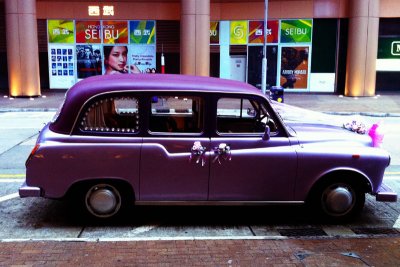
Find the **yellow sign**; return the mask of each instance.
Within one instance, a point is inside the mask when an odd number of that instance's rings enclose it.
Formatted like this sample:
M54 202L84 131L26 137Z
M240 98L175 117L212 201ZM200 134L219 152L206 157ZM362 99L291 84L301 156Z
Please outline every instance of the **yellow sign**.
M231 21L230 24L230 44L233 45L242 45L247 44L247 43L248 21Z

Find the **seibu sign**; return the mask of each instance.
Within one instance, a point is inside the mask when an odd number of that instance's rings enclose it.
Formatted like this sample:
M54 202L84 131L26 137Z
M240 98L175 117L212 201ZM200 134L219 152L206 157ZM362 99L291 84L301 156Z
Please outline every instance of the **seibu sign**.
M101 43L101 42L109 44L124 43L128 43L128 25L126 21L103 21L102 26L100 21L76 21L76 42L79 43Z
M289 20L281 20L281 42L284 43L310 43L312 39L312 27L313 23L311 19L301 19L295 20L291 19Z
M102 8L102 15L105 16L114 16L114 6L110 5L104 5ZM88 6L88 15L91 16L100 16L100 6Z

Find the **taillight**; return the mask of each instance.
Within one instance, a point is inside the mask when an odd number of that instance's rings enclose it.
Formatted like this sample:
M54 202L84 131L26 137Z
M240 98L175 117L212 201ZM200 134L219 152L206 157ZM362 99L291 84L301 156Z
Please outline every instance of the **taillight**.
M25 163L25 167L37 151L39 149L40 145L41 144L37 143L32 150L28 158Z

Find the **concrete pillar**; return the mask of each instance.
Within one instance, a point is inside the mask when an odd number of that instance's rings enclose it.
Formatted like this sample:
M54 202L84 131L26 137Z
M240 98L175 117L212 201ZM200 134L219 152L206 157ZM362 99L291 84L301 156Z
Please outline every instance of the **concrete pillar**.
M209 41L210 19L210 0L181 0L181 13L180 34L181 38L180 47L180 66L182 74L186 74L204 76L209 76L210 62L210 46Z
M347 66L345 94L347 96L375 96L376 76L376 63L378 46L379 26L379 0L351 0L349 4L350 17L349 22L349 32L347 58Z
M36 96L40 95L39 55L38 50L37 25L36 14L36 0L5 0L6 31L7 45L8 77L9 80L10 96Z

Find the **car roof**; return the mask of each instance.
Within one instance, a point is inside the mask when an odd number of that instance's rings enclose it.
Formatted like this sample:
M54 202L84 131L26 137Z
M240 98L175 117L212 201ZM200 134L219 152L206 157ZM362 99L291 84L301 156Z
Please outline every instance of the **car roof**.
M77 83L67 91L64 103L58 119L54 122L50 126L53 131L63 133L70 133L76 118L82 107L86 102L97 95L107 93L133 91L140 91L144 92L149 91L199 92L230 93L241 93L262 95L261 91L253 86L246 83L237 81L217 78L185 75L169 74L119 74L114 75L103 75L86 78Z

